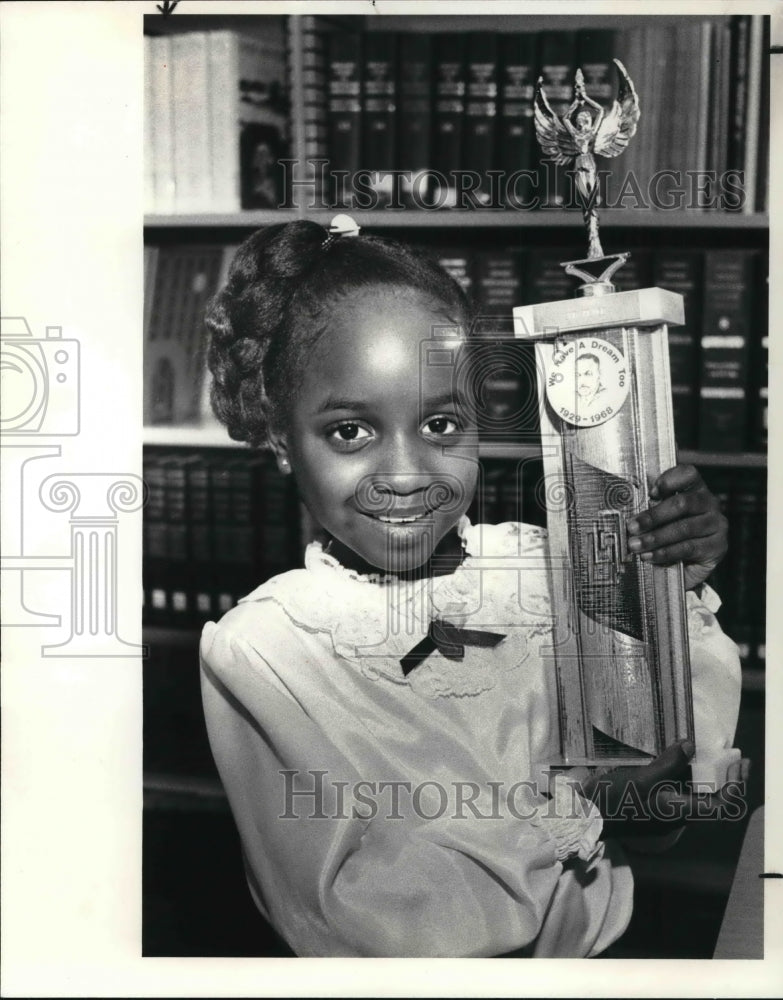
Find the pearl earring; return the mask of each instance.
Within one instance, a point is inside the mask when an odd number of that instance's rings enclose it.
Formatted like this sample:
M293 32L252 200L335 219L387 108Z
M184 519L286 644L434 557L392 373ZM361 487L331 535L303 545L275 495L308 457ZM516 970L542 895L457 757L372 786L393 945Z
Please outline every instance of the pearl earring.
M291 472L290 462L288 459L283 457L279 461L279 467L282 472Z

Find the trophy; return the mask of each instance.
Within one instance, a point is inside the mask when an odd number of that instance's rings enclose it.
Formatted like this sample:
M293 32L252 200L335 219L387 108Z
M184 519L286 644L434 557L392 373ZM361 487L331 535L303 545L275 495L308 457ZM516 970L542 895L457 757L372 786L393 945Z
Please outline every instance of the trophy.
M573 102L561 119L552 110L539 79L534 106L536 130L542 149L559 164L573 163L574 188L588 232L587 258L561 264L567 273L581 280L574 299L514 308L514 336L535 341L550 553L550 571L556 627L553 645L560 719L561 755L550 767L638 765L648 763L676 740L694 737L683 566L657 567L629 551L626 523L649 505L649 489L658 476L676 463L666 327L684 323L683 296L656 287L615 293L611 278L631 254L604 254L599 237L597 172L593 153L613 158L621 153L635 133L640 114L637 93L621 61L615 60L619 80L618 96L608 113L586 94L581 69L576 72ZM719 787L725 783L728 764L740 757L735 749L707 759L697 751L692 764L692 779Z

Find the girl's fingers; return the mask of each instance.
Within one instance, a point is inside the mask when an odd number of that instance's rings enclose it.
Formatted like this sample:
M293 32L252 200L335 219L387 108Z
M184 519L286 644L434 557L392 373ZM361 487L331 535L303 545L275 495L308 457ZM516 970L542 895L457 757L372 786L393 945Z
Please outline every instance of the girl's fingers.
M663 499L678 492L691 491L697 490L704 486L701 475L693 465L680 464L662 473L654 483L651 493L654 499Z
M705 489L687 493L679 493L664 500L650 508L638 514L628 522L628 530L631 535L641 534L660 525L701 514L712 512L718 513L716 502L710 493Z
M629 549L635 553L655 552L665 547L683 543L692 543L695 549L700 548L702 543L708 541L710 549L719 549L723 546L722 527L719 514L711 512L696 516L683 518L660 526L654 530L629 538Z
M667 566L682 562L688 565L702 565L706 568L714 568L723 553L705 539L688 539L681 542L665 546L641 553L641 557L644 561L659 565Z

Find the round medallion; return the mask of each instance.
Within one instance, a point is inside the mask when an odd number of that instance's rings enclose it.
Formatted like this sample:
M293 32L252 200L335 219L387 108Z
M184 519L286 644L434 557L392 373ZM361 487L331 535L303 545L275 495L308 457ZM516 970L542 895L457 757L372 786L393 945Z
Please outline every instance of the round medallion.
M625 357L621 350L605 340L592 337L582 337L567 342L557 348L548 364L546 387L547 398L556 415L570 424L582 427L600 425L613 417L622 407L628 394L629 380Z

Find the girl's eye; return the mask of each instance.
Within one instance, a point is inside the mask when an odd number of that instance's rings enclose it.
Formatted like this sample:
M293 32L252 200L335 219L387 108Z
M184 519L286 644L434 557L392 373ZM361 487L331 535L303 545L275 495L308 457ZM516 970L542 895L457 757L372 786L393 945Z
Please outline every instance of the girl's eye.
M456 421L452 418L444 416L438 416L432 418L425 423L423 429L425 436L441 436L450 435L456 433L459 429Z
M332 428L327 435L330 441L336 445L342 447L348 446L365 441L371 437L370 431L358 424L358 423L347 421Z

